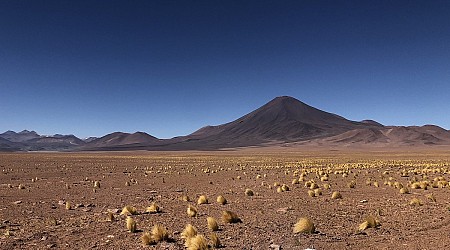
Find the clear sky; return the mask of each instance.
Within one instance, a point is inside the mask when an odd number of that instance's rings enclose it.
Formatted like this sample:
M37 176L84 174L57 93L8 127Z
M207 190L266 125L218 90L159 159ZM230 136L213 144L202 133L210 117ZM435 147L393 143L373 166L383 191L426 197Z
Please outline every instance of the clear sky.
M79 137L100 136L116 131L130 132L143 131L160 138L166 138L188 134L205 125L216 125L233 120L257 108L277 96L289 95L317 108L340 115L352 120L373 119L386 125L414 125L435 124L450 130L450 1L399 1L322 1L318 0L302 1L228 0L180 1L46 0L0 0L0 133L9 130L35 130L41 134L74 134Z

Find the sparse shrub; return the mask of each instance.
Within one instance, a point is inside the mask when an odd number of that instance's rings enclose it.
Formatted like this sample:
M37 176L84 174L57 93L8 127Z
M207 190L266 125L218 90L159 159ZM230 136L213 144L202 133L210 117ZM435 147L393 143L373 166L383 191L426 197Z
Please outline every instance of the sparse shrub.
M423 204L423 203L420 199L416 198L415 198L411 199L411 200L409 204L413 206L422 206Z
M355 188L356 186L356 182L353 180L346 185L350 188Z
M66 210L71 210L72 209L71 204L70 202L66 201L65 206Z
M151 233L151 237L152 241L156 242L167 241L169 238L169 234L167 230L164 226L158 224L153 226Z
M284 183L281 187L281 188L283 192L288 191L290 190L288 186L285 184Z
M432 194L434 193L429 193L431 194L426 195L426 198L433 202L436 202L436 199L434 195Z
M142 244L145 246L149 245L153 245L157 243L155 242L151 239L151 234L149 232L145 232L141 237Z
M220 248L221 246L220 240L217 234L216 233L212 233L210 236L211 247L212 246L214 248Z
M121 213L119 214L124 215L136 215L137 213L137 211L135 207L127 205L128 206L126 206L123 208Z
M159 206L155 203L152 204L152 205L146 208L146 212L151 213L149 214L153 214L161 212L161 210Z
M379 183L376 181L374 181L373 184L373 186L378 187L379 187Z
M324 185L323 183L323 188L327 190L331 188L331 185L327 183L325 183Z
M94 188L100 188L100 182L99 181L95 181L94 184Z
M322 194L322 190L318 188L316 189L314 189L315 196L321 196Z
M400 193L403 194L409 194L409 190L405 187L401 187L403 188L400 188Z
M127 218L126 224L127 228L131 233L135 233L137 228L136 225L136 221L135 223L134 219L129 216Z
M319 187L318 184L313 182L313 183L310 184L309 188L312 190L317 189Z
M108 221L114 221L115 220L114 215L112 212L108 212Z
M295 224L293 229L293 233L306 233L310 234L315 232L315 227L313 222L311 219L303 217L304 218L300 218L296 224Z
M197 210L194 206L190 205L188 205L187 212L187 214L191 217L195 217L197 214Z
M253 196L254 194L253 190L247 188L245 191L245 194L248 196Z
M293 184L291 185L299 184L299 180L297 179L293 179L291 183Z
M419 182L415 182L411 184L411 188L414 189L420 189L420 183Z
M314 190L308 190L308 195L311 197L315 197L316 196Z
M187 238L185 244L188 250L208 250L208 246L206 238L202 235L197 235L191 238Z
M342 199L342 196L340 192L336 191L335 190L332 194L332 199Z
M199 205L203 204L207 204L208 202L208 200L206 196L205 195L201 195L198 199L197 204Z
M219 195L217 198L217 203L224 205L228 202L227 201L222 195Z
M207 220L208 228L213 231L217 231L219 228L218 224L215 218L211 217L207 217Z
M368 228L376 228L380 226L380 224L378 220L373 216L369 215L371 216L366 217L365 221L359 225L359 230L362 231Z
M278 194L279 193L283 192L282 188L280 187L282 186L278 186L277 189Z
M125 186L130 186L131 185L129 181L126 181L125 184Z
M226 210L222 212L222 218L223 222L228 223L234 223L241 222L241 219L233 212Z
M197 229L193 226L190 224L188 224L182 232L181 234L181 238L186 239L194 237L197 235Z
M185 195L184 194L181 198L182 202L183 201L189 202L190 200L189 196Z

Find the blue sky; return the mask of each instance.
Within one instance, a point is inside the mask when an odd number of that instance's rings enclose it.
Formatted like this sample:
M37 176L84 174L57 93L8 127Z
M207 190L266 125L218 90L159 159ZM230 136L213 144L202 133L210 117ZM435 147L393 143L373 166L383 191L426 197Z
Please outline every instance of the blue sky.
M257 108L277 96L289 95L317 108L341 115L352 120L374 119L386 125L414 125L435 124L450 130L450 1L228 1L209 0L205 1L78 1L2 0L0 4L0 131L30 129L42 134L74 134L79 137L100 136L116 131L132 132L143 131L161 138L188 134L205 125L216 125L233 120Z

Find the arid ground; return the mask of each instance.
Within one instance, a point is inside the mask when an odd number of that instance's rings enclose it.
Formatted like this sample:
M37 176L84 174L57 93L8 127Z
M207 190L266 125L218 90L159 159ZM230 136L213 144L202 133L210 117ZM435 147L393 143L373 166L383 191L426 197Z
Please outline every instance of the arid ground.
M262 151L243 150L223 152L178 152L62 153L0 153L0 249L185 249L181 233L187 224L193 224L208 240L211 232L207 227L207 216L217 218L220 230L216 232L224 249L293 249L447 249L450 245L450 189L447 182L450 178L450 151L397 151L383 152L333 151ZM171 240L144 247L140 239L144 231L150 231L155 223L167 227ZM293 227L300 217L308 217L314 222L316 230L313 234L293 234ZM137 223L138 232L132 233L126 229L126 216L119 214L126 205L134 206L139 214L131 216ZM243 222L231 224L222 222L221 215L224 210L234 211ZM360 231L359 226L371 214L381 223L378 227ZM312 198L307 194L313 181L323 194ZM146 208L153 203L161 207L161 212L156 214L145 213ZM199 209L196 217L189 217L185 211L189 204ZM209 204L197 205L199 195L207 195ZM229 203L222 205L216 202L217 195L223 195ZM333 191L341 192L342 199L331 199ZM289 191L281 192L276 184L289 186ZM409 205L413 198L419 199L422 205ZM410 193L400 194L400 186L405 187ZM253 197L245 194L246 188L254 191ZM190 201L182 201L182 195L190 196ZM114 219L110 221L109 212L114 213ZM66 209L66 203L70 204L71 209ZM96 180L100 186L94 187Z

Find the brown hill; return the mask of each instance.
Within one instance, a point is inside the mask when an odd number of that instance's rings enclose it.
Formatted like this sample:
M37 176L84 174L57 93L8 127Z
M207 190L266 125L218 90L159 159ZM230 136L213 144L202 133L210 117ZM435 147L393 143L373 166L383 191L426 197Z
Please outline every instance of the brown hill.
M372 125L348 120L340 116L317 109L291 97L284 96L278 97L254 111L232 122L216 126L209 126L202 128L186 137L178 138L178 143L192 144L193 141L201 141L204 146L218 147L222 146L229 147L279 143L314 139L315 138L322 138L339 134L349 130L356 129L362 127L372 127Z
M153 144L159 142L159 139L148 134L143 132L137 132L130 134L131 133L115 132L96 139L88 143L80 149L87 150L98 150L131 149L131 151L134 147L139 148L146 145Z

